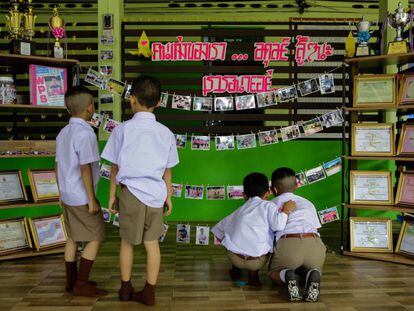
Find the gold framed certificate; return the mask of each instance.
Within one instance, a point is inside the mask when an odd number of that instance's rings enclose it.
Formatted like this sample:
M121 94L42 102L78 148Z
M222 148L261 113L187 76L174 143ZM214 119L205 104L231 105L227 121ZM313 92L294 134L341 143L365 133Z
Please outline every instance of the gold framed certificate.
M413 206L414 208L414 171L403 171L405 172L401 172L398 182L397 193L396 192L395 204L398 205L406 205Z
M397 154L398 155L407 156L414 155L414 125L407 124L403 124L401 131L401 135L398 143Z
M26 218L20 218L18 219L0 220L0 256L16 252L22 251L26 249L32 248L32 245L28 226Z
M411 104L414 103L414 75L404 75L401 83L399 95L399 99L398 101L399 105Z
M381 75L364 75L355 77L354 84L354 92L353 107L367 107L390 106L396 106L396 89L397 83L396 76L391 74L383 74Z
M24 185L21 170L17 171L0 171L0 205L8 204L14 202L18 202L27 201L27 195L26 190Z
M380 218L352 217L350 217L350 249L354 252L374 252L393 253L392 227L392 223L391 219Z
M56 173L54 170L28 170L28 174L31 188L32 192L33 198L35 202L44 201L59 200L59 192Z
M360 124L352 124L352 133L351 154L357 156L361 155L370 156L393 156L395 152L394 133L394 128L393 124L366 124L362 123Z
M362 171L350 170L350 204L392 205L394 203L393 196L392 179L391 172L387 171Z
M30 219L29 222L31 231L33 238L34 244L37 251L57 247L64 245L67 239L67 235L64 224L64 220L63 215L50 216L50 217Z
M397 244L395 251L396 253L409 256L414 258L414 223L412 222L404 221L402 225Z

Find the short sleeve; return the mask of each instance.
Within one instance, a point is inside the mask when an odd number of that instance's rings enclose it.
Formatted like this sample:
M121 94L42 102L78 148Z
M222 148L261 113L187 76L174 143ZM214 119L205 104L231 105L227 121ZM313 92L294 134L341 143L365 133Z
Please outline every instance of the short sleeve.
M121 129L122 125L118 125L113 131L106 144L101 156L103 158L114 164L118 164L118 160L120 151L122 144L122 133Z
M279 231L283 231L284 230L287 223L288 217L286 213L280 211L280 209L277 205L272 202L267 202L268 206L267 205L268 211L268 220L272 231L274 232Z
M97 140L96 135L92 132L83 132L86 134L80 135L74 138L74 148L79 160L80 165L83 165L99 161L99 152Z
M220 240L223 240L225 236L225 232L224 228L226 224L227 220L227 218L224 218L212 228L212 233L213 231L214 236Z
M172 139L171 139L172 141L170 145L169 158L168 156L167 168L171 168L175 166L179 163L179 158L176 143L174 135L171 135Z

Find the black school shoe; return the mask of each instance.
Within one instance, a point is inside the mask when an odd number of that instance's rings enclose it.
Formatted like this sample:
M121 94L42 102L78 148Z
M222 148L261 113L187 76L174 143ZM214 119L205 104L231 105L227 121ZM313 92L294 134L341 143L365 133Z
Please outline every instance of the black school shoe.
M302 300L302 296L300 295L299 286L300 279L298 275L292 270L287 270L285 276L285 284L287 291L288 299L291 301L300 301Z
M306 281L305 290L303 300L309 302L316 302L319 300L320 292L320 276L321 278L320 272L316 270L312 270L309 274Z

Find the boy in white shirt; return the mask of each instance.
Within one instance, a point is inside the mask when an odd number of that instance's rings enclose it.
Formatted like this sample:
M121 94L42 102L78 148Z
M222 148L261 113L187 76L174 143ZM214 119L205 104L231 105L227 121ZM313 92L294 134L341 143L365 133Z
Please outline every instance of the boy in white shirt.
M66 274L66 290L78 296L98 297L106 295L106 291L97 288L96 283L88 281L90 272L98 251L100 244L105 238L105 230L102 212L95 194L99 178L99 153L96 135L88 123L94 113L93 95L86 87L78 86L67 91L65 95L65 104L71 115L70 123L62 129L56 139L56 171L60 193L60 200L68 237L65 248ZM82 254L78 274L77 267L77 242L87 242Z
M275 236L276 246L269 267L269 276L278 285L284 284L286 286L289 300L294 301L303 300L311 302L318 301L320 293L320 278L322 269L325 259L326 248L320 237L317 229L321 227L317 214L315 206L309 201L293 193L297 187L295 172L289 168L278 168L272 174L272 184L271 188L276 198L272 200L279 208L287 201L292 200L296 203L296 208L289 216L285 228L277 232ZM299 286L300 278L294 271L302 266L307 272L305 285L304 296L300 296Z
M230 275L233 280L239 279L241 275L241 269L246 269L250 272L248 282L250 286L261 286L258 274L258 271L267 263L268 255L272 250L273 246L274 231L284 230L289 214L295 207L295 203L291 202L284 204L281 213L275 204L266 200L270 194L268 178L264 174L258 173L251 173L245 177L243 182L244 196L246 203L214 226L212 231L216 237L227 250L227 255L233 266L230 271Z
M147 76L141 76L132 84L130 101L131 107L135 114L132 119L117 126L112 133L101 156L112 163L110 185L109 207L112 211L118 204L116 193L117 183L121 186L119 201L119 218L121 242L120 255L121 287L118 298L122 301L134 300L149 306L155 304L155 291L160 265L161 256L158 241L163 232L163 209L166 204L167 209L164 215L169 215L172 210L172 173L171 168L177 165L179 161L174 134L166 127L156 121L153 111L160 101L161 86L158 80ZM131 273L133 261L133 251L135 245L140 245L143 241L147 254L147 277L145 286L143 290L135 293L131 284Z

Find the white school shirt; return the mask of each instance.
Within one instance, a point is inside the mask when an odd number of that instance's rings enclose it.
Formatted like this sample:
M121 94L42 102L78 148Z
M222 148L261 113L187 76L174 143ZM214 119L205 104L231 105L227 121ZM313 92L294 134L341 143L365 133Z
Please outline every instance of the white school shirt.
M317 229L321 227L317 214L315 206L308 200L302 197L296 195L292 193L283 193L272 200L279 208L283 207L284 203L290 200L294 201L296 204L296 208L289 215L288 220L286 226L283 230L276 232L276 241L280 239L283 235L288 234L314 233L319 235Z
M247 256L258 257L273 251L274 231L284 230L288 217L286 213L280 212L278 208L274 203L262 199L258 197L248 199L248 201L234 212L222 220L213 227L212 231L217 238L221 240L222 245L228 250L234 253Z
M99 179L99 150L96 136L92 128L87 122L80 118L71 118L68 124L61 130L56 139L56 159L58 171L58 179L60 195L60 199L67 205L76 206L87 204L89 203L89 198L85 189L81 174L80 165L91 164L92 176L94 187L96 192L97 186Z
M126 185L131 193L145 205L158 208L163 207L167 196L167 188L163 176L166 169L173 167L179 163L177 148L174 134L167 127L156 121L154 113L146 112L138 112L129 120L117 126L112 133L106 145L101 157L119 166L119 171L116 177L117 182Z

